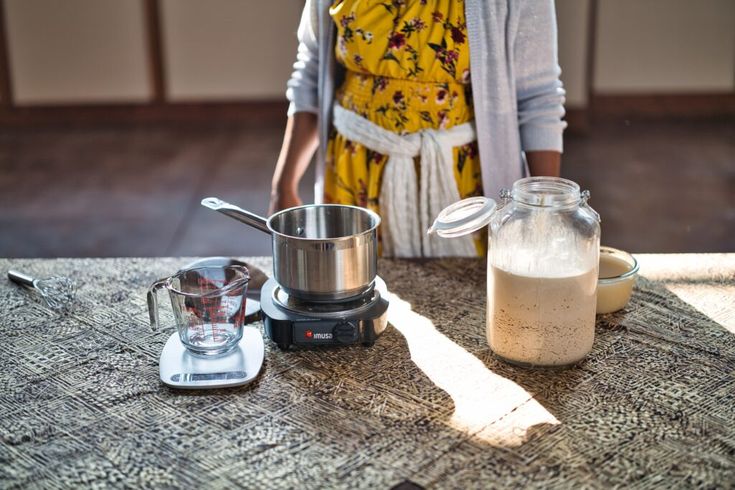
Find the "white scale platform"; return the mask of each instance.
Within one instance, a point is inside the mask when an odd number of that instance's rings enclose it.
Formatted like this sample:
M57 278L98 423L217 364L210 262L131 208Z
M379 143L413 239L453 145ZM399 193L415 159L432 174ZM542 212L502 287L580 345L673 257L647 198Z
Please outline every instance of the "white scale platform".
M210 358L191 354L181 343L178 332L174 332L166 342L160 357L160 378L163 383L174 388L197 389L211 389L246 385L255 380L261 370L264 359L264 343L260 330L254 327L244 327L242 339L234 350L224 355Z

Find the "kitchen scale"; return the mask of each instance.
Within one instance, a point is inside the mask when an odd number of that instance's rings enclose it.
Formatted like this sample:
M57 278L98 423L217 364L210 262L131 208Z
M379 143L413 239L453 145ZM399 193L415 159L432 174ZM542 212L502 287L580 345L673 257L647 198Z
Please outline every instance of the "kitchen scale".
M246 385L252 382L260 372L264 359L264 344L260 330L255 327L243 327L243 337L233 350L223 355L210 357L192 354L181 343L178 332L173 332L164 346L160 359L160 378L163 383L174 388L203 389L221 388Z
M206 356L193 354L187 350L181 342L178 332L171 333L160 356L159 371L161 381L170 387L189 389L212 389L247 385L256 379L263 365L265 348L261 331L255 327L244 326L242 338L236 347L228 353L217 356ZM244 321L245 325L258 321L260 317L260 304L257 298L260 293L260 288L267 277L261 270L254 266L235 259L224 257L212 257L199 260L187 265L185 269L207 266L223 266L232 264L246 266L250 275L246 306L246 315Z
M377 276L370 289L358 296L339 301L322 302L306 301L291 296L283 290L273 278L268 279L261 289L260 302L266 335L282 349L315 346L342 346L360 343L370 347L387 326L387 289L384 281Z

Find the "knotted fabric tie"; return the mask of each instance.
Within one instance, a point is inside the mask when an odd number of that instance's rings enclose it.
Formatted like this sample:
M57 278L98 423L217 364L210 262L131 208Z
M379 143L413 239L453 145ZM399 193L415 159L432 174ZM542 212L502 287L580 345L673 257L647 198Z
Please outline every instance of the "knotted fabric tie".
M453 148L471 143L476 139L474 125L470 122L455 126L447 130L436 130L428 129L405 135L400 135L385 129L355 113L335 104L333 118L333 125L343 137L388 157L384 170L380 195L383 255L389 257L417 257L476 256L476 250L471 235L447 239L426 233L432 221L442 209L460 199L454 176ZM414 162L415 156L420 156L420 183L417 178Z

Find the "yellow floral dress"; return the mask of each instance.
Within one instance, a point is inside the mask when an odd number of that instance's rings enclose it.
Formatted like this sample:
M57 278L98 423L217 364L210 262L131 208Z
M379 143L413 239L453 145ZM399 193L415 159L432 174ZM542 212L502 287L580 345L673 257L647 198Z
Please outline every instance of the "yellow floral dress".
M470 85L469 54L463 0L336 0L329 11L337 27L336 58L346 69L345 80L336 95L337 103L388 130L404 135L425 129L446 129L473 120ZM325 173L325 202L364 206L380 214L380 193L383 171L387 157L345 138L335 131L331 132L328 145ZM453 149L455 177L461 199L482 194L481 173L477 146L476 142ZM486 241L478 237L476 241L478 253L484 253Z

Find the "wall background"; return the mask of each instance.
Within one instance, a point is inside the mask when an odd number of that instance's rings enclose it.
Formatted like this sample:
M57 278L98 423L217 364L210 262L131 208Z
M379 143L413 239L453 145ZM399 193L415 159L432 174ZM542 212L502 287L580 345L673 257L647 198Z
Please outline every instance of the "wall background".
M735 3L731 0L628 0L605 0L599 2L596 59L594 74L594 89L600 93L631 93L652 92L659 93L732 91L735 79Z
M154 100L155 57L151 57L150 31L145 17L152 7L159 13L158 31L164 102L250 101L282 101L296 46L295 33L303 2L294 0L271 0L255 4L252 0L59 0L0 0L4 13L4 34L7 63L0 67L9 87L1 93L4 109L87 104L145 104ZM618 95L735 94L735 1L725 0L556 0L559 29L559 55L570 109L584 109L590 104L590 95Z
M66 0L62 2L43 0L5 0L6 26L10 71L15 103L22 105L109 101L144 101L150 98L149 77L147 72L142 2L137 1L99 0Z

